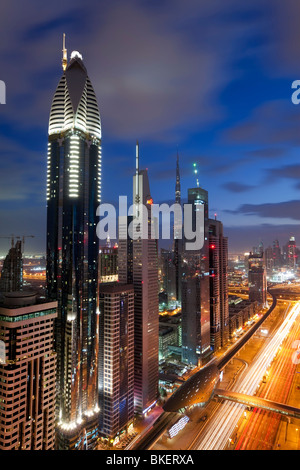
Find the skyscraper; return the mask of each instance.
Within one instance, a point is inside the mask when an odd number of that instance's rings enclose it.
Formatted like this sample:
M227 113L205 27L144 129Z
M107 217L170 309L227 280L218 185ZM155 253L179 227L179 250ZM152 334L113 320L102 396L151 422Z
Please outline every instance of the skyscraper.
M211 346L214 351L226 345L229 339L229 318L228 295L228 287L227 283L228 269L228 240L223 233L223 225L221 221L209 219L209 253L210 285L210 312L211 334Z
M297 262L296 244L294 235L293 237L292 235L289 240L287 248L288 266L290 269L295 270Z
M133 178L133 191L134 213L128 218L120 216L119 235L123 240L119 239L119 282L131 282L131 277L133 282L135 299L134 306L134 344L135 348L134 365L134 383L135 409L137 413L142 413L154 406L158 395L158 349L159 327L158 280L158 258L157 239L151 237L151 227L153 222L151 218L151 206L153 202L151 196L147 170L139 170L139 147L137 142L136 149L136 172ZM139 223L141 214L139 205L143 205L146 209L147 233L143 233L142 224ZM137 234L140 230L142 235L133 236L132 228L135 223ZM127 233L130 228L130 234Z
M266 269L265 264L264 253L265 252L261 251L256 253L250 252L248 260L249 266L248 276L249 296L249 301L257 301L261 305L265 306L267 303L267 288Z
M120 283L127 284L133 284L133 239L128 236L128 230L130 226L133 221L133 216L129 216L119 216L119 229L118 252L118 276Z
M93 449L97 436L98 407L97 384L98 356L98 239L96 233L96 212L101 196L101 128L100 115L95 94L80 52L74 51L68 64L67 53L64 45L63 52L63 74L58 84L52 103L49 122L49 133L47 173L47 287L49 298L58 300L58 316L55 328L55 346L58 364L57 385L58 396L57 409L59 421L58 434L58 447L64 449Z
M167 297L167 303L169 308L176 303L178 299L176 293L176 265L174 262L174 258L175 254L173 251L164 249L162 247L160 254L160 261L162 276L163 284L162 282L163 290Z
M204 227L202 227L204 234L204 243L202 248L198 250L185 251L184 255L185 261L183 264L182 285L182 361L196 366L199 365L204 357L210 354L210 296L209 273L208 208L208 195L207 191L199 187L188 189L188 204L192 204L192 228L194 233L196 230L196 214L201 205L204 209Z
M9 251L4 261L1 273L0 282L0 293L14 292L22 290L23 282L23 268L22 245L22 241L17 241L15 245L12 239L12 246Z
M274 262L273 264L274 268L280 268L282 264L282 258L281 251L278 240L275 240L273 243L273 258Z
M22 292L5 293L4 303L0 305L0 444L0 450L55 450L55 437L56 355L53 350L53 324L57 314L57 302L40 301L34 293Z
M107 283L114 282L118 281L118 246L110 247L100 247L99 252L99 282L102 283L102 282Z
M182 241L181 227L179 229L174 222L174 254L175 276L175 295L177 303L181 303L181 265L182 245ZM181 190L180 177L179 160L179 156L177 152L176 176L175 193L175 203L181 205Z
M135 296L135 303L134 310L135 322L134 326L135 332L135 407L138 412L144 412L154 405L158 395L158 361L159 315L158 292L158 254L157 239L151 238L151 227L154 222L151 218L151 206L153 202L151 196L147 170L140 170L139 165L139 146L137 143L136 150L136 173L133 178L133 200L139 210L138 205L142 204L147 208L148 232L145 237L138 237L133 239L133 281Z
M100 302L99 306L100 326L99 371L99 403L102 411L100 417L100 433L108 439L115 438L118 432L128 428L133 423L134 413L134 293L133 286L117 283L102 283L100 287Z

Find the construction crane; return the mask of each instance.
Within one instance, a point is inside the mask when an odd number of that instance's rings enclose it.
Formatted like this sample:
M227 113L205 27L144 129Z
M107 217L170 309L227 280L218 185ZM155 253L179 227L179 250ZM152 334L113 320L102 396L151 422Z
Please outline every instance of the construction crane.
M10 239L11 241L11 246L13 249L14 245L14 240L15 236L13 234L9 236L0 236L1 239ZM19 238L21 237L17 237L15 238Z
M20 236L16 236L12 234L13 235L7 236L0 236L0 239L11 239L11 243L12 249L14 246L14 239L21 239L21 237ZM24 252L25 238L35 238L35 236L33 235L23 235L22 238L22 255Z
M24 236L23 234L22 241L22 255L24 252L25 238L35 238L35 236L33 235L26 235Z

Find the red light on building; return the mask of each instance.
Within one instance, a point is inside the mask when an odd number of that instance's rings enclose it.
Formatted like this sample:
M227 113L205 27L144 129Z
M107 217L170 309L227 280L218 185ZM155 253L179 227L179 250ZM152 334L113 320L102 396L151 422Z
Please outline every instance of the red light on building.
M215 245L210 245L210 248L213 249L215 248Z
M151 198L149 199L147 199L147 204L152 205L153 203L153 199Z

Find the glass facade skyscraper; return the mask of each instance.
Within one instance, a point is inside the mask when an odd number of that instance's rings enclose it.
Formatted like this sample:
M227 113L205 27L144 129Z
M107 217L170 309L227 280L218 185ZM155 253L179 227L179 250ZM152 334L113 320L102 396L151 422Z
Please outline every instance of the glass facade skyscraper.
M57 353L57 416L59 420L58 435L58 447L62 449L92 449L95 444L97 436L98 404L97 390L98 338L98 256L99 247L96 232L96 211L101 199L101 126L100 115L95 94L81 55L76 51L71 54L71 59L68 64L64 48L63 73L55 92L50 112L47 171L47 289L49 298L58 301L58 316L55 327L55 349Z
M203 247L199 250L193 250L185 251L182 270L182 362L197 366L201 364L203 358L210 354L211 350L210 345L210 297L209 274L208 209L208 192L200 187L188 189L188 202L192 207L192 228L194 233L197 227L196 220L196 213L202 205L204 209L203 229L204 235L204 242Z

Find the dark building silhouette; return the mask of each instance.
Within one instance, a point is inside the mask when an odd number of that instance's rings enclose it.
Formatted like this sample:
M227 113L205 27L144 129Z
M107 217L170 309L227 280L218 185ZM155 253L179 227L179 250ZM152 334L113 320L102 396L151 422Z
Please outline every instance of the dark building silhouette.
M3 265L1 273L0 282L0 293L4 293L21 291L23 287L23 267L22 246L22 242L18 240L14 246L13 242L8 254L5 259Z
M256 302L261 305L267 305L267 285L266 274L265 259L263 250L255 253L250 252L248 260L249 265L248 276L249 298L250 301Z
M181 268L182 248L182 228L177 226L176 221L174 223L174 253L173 260L175 268L175 297L177 304L181 304L181 278L182 272ZM181 190L180 177L179 160L179 156L177 152L176 176L175 193L175 204L181 205Z
M162 280L163 290L167 296L167 300L168 306L171 302L175 302L177 300L176 289L176 265L174 262L174 258L175 254L173 251L164 249L162 247L160 254L160 263L162 274Z

